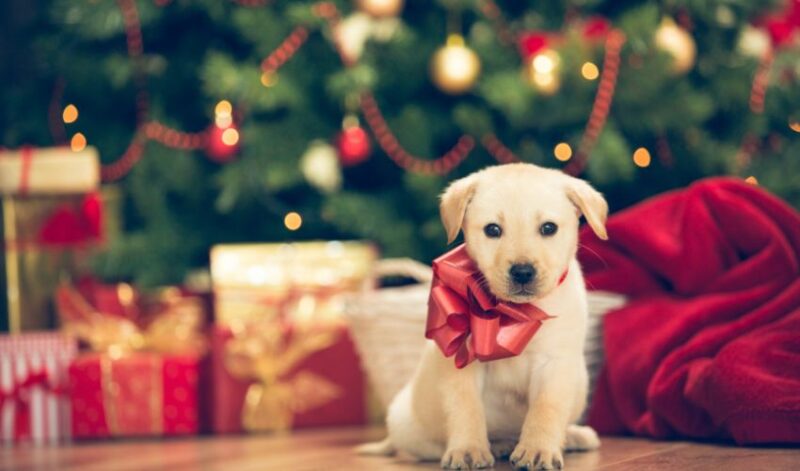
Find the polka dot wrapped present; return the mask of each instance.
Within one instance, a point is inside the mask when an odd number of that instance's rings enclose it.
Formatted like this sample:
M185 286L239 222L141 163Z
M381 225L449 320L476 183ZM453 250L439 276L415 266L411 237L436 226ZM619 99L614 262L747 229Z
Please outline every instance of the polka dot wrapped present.
M194 435L200 432L203 424L201 409L200 385L205 349L205 339L202 332L206 316L201 299L172 290L159 296L156 303L146 299L128 285L97 285L82 292L73 286L64 284L58 288L56 299L63 330L78 339L86 348L70 365L68 371L71 406L72 434L75 439L122 437ZM96 295L92 298L84 295L87 291Z

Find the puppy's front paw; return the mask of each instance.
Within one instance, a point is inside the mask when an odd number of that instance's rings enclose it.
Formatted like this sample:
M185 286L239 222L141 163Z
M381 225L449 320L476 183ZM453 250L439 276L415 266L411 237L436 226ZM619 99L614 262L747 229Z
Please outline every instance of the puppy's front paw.
M441 461L442 468L447 469L479 469L492 467L494 464L494 458L488 446L472 446L470 447L455 447L446 451Z
M546 470L559 469L563 468L563 459L561 450L559 448L548 447L530 446L519 442L509 460L516 469L539 470Z

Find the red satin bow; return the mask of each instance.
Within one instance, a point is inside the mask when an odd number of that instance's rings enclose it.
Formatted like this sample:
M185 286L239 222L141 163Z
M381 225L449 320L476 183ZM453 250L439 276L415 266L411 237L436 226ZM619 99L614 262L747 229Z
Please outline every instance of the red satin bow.
M552 317L532 304L519 304L499 301L486 289L483 277L467 253L465 245L461 245L433 261L434 278L429 299L429 305L425 337L435 341L446 357L454 356L456 368L463 368L474 360L489 361L515 356L521 353L545 320Z

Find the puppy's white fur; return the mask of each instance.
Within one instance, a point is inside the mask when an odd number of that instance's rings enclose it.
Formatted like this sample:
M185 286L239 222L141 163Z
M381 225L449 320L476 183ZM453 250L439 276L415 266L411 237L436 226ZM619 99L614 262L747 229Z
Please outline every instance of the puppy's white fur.
M587 304L583 277L576 258L579 217L583 214L597 235L606 239L605 223L608 207L603 197L585 182L557 171L528 164L513 164L488 168L453 183L442 196L441 217L451 242L463 228L468 252L484 275L493 294L501 299L518 303L531 302L551 315L520 356L484 363L476 361L461 370L455 367L452 358L445 358L434 343L429 341L415 375L393 401L387 415L388 438L382 442L365 446L361 452L387 455L399 450L425 460L440 459L443 467L456 469L488 467L494 463L494 455L508 456L516 466L532 469L549 469L563 466L563 450L589 450L599 446L597 435L591 428L574 425L585 407L588 380L583 351L586 330ZM536 280L529 292L520 293L509 280L509 267L516 263L531 263L537 270ZM483 231L488 223L500 224L503 234L498 238L488 238ZM538 230L545 221L557 224L559 230L552 236L542 236ZM568 267L568 275L560 286L557 280Z

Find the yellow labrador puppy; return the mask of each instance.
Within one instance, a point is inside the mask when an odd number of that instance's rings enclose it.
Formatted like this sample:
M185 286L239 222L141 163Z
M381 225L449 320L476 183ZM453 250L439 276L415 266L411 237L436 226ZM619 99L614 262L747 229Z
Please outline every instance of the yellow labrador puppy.
M579 219L582 213L597 236L607 239L605 225L608 209L605 199L587 183L554 170L527 164L513 164L491 167L452 183L441 198L440 212L450 243L463 229L467 251L487 281L489 289L498 299L518 303L532 303L553 317L546 320L520 355L490 362L475 361L458 370L451 358L446 358L435 344L429 341L415 375L389 406L387 421L389 436L383 442L362 446L362 453L390 455L399 450L424 460L440 460L444 469L483 468L493 466L495 457L509 457L515 467L531 469L562 468L564 450L590 450L599 447L599 438L590 427L574 425L585 408L588 378L583 353L587 319L586 291L580 267L576 259ZM558 283L565 270L568 276Z

